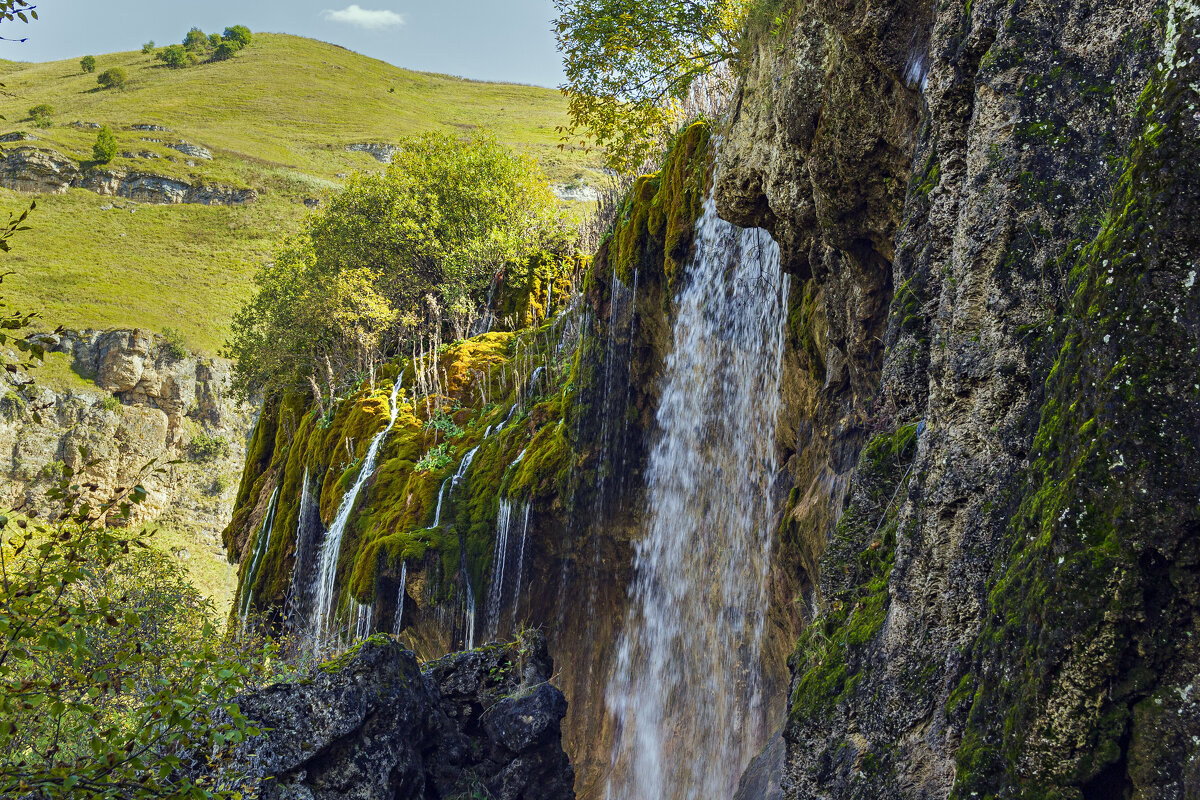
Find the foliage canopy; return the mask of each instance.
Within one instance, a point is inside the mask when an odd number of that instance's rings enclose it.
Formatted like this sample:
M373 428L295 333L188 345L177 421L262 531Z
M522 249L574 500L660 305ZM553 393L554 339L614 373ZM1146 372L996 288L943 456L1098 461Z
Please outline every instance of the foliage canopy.
M555 199L533 159L513 153L482 132L465 142L445 134L431 133L405 140L385 174L355 174L324 209L309 217L302 232L279 248L273 261L258 272L254 297L236 314L228 352L234 359L237 385L245 392L312 390L321 401L320 381L330 395L370 372L376 360L448 325L459 335L464 335L501 267L543 249L566 250L566 238Z
M109 69L100 74L97 78L97 83L103 88L123 88L128 81L128 73L125 68L118 66Z
M91 73L95 72L97 64L96 59L94 56L89 55L82 58L80 62L81 69L85 73Z
M571 124L564 135L586 135L605 151L610 167L626 173L641 163L655 143L669 136L683 120L683 106L694 84L737 55L747 0L555 0L557 45L563 54L566 82L561 88L567 94Z

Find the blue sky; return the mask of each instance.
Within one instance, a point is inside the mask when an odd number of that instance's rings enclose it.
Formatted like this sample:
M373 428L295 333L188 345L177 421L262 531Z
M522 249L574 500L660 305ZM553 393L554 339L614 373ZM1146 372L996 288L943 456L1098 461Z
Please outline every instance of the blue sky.
M408 68L453 74L473 78L556 86L562 81L561 64L550 28L553 11L551 0L361 0L355 4L344 0L205 0L36 0L40 20L28 26L4 23L0 31L5 38L28 37L27 43L0 41L0 59L40 61L79 57L83 55L137 49L148 39L160 45L181 41L187 30L195 25L209 32L240 23L256 31L283 32L321 39Z

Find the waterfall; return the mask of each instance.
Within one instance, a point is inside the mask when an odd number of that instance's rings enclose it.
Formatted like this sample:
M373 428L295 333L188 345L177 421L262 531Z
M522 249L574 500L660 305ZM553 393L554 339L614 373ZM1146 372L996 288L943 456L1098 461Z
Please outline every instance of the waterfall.
M510 545L514 538L512 529L514 517L511 500L501 499L497 520L493 566L485 617L485 635L489 641L494 641L500 634L500 624L504 614L506 577L510 570L511 559L509 555ZM530 513L530 503L524 503L515 517L520 520L521 528L519 549L516 559L516 580L512 590L512 604L509 616L514 626L523 575L524 554Z
M474 642L476 622L476 605L475 598L469 575L466 569L464 560L461 570L466 591L464 614L464 649L469 650L474 649Z
M447 478L442 484L439 490L434 521L432 527L435 528L439 527L443 498L444 493L448 484L450 484L451 479Z
M492 563L492 574L486 610L486 636L489 641L494 640L498 633L499 616L502 605L505 565L512 508L510 501L502 498L499 504L496 527L495 546Z
M248 570L244 579L244 591L239 611L240 623L240 630L244 631L246 627L253 596L253 586L261 560L269 547L279 490L278 485L274 490L268 502L268 507L258 534Z
M402 628L404 602L406 593L407 573L407 566L406 562L402 561L401 566L401 575L395 610L393 628L393 635L399 638Z
M308 613L308 604L312 598L307 596L309 587L304 580L311 570L311 551L313 543L313 535L320 527L319 512L311 489L309 469L306 465L301 487L301 497L298 511L296 537L292 573L284 605L284 623L288 630L297 632Z
M353 487L343 498L334 520L321 545L315 579L315 598L311 625L314 653L319 655L329 646L337 608L335 590L337 568L343 534L359 494L374 472L379 449L395 423L398 415L398 396L401 388L402 372L394 384L389 403L389 424L375 436L370 445L364 462Z
M516 617L521 594L525 548L528 530L531 505L527 502L524 507L521 536L518 557L516 579L513 585L513 599L510 618L510 632L516 629Z
M611 770L605 791L608 800L728 800L745 766L765 740L759 664L767 603L768 564L775 516L770 487L778 468L774 444L780 400L779 382L788 286L780 272L778 247L766 231L740 229L718 219L711 195L699 220L694 254L686 269L687 285L679 292L673 351L667 360L657 421L660 433L650 454L647 473L647 513L635 555L629 606L605 700L616 721Z

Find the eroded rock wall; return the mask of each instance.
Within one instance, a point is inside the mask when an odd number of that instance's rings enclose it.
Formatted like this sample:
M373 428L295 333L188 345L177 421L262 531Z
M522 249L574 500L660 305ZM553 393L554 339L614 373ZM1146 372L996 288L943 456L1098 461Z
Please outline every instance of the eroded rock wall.
M76 479L97 484L96 497L109 497L116 489L142 483L148 491L147 502L135 508L135 522L160 522L190 534L197 547L219 550L221 532L232 510L247 439L254 422L254 410L232 396L230 365L219 359L198 357L168 344L160 336L141 330L62 332L41 337L48 352L67 354L83 388L57 391L35 384L28 388L7 385L0 422L0 452L7 453L2 502L7 507L46 511L45 492L61 477L64 466L76 470Z
M784 791L788 797L1191 797L1196 789L1200 725L1190 687L1200 663L1193 641L1197 622L1197 356L1197 191L1197 8L1182 2L978 2L968 3L792 3L778 34L763 36L739 100L719 178L722 208L736 221L761 221L780 237L790 269L808 282L798 316L811 359L798 367L823 381L797 411L796 494L839 506L832 514L788 516L782 534L805 549L816 614L794 652ZM820 474L850 475L846 498L813 490Z

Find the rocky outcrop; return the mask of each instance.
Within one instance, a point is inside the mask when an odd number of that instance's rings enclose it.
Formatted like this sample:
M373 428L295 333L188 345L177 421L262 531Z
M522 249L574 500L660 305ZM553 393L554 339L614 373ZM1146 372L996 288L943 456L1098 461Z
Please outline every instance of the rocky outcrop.
M150 203L171 204L191 203L209 205L238 205L255 201L259 195L254 189L237 189L232 187L195 185L176 179L154 174L119 170L81 169L76 162L54 151L24 147L6 151L0 163L0 186L22 192L50 194L61 194L72 188L87 189L106 196L118 196Z
M8 386L0 416L0 453L9 453L7 464L0 462L6 478L0 503L8 507L46 510L45 493L69 465L79 478L95 483L97 497L109 497L116 488L142 483L150 493L145 504L137 507L137 521L155 520L190 533L197 546L219 550L219 532L230 516L247 437L255 420L252 408L231 396L229 363L193 355L144 330L66 332L41 337L48 351L69 354L74 371L92 385L88 388L58 391L35 384L28 388ZM163 471L145 471L151 462ZM35 410L43 424L33 421Z
M562 693L548 683L553 672L543 637L532 632L511 645L494 645L451 655L421 667L414 656L389 637L377 635L335 661L317 667L304 680L272 686L237 701L242 714L265 732L233 750L222 762L224 775L250 774L240 788L266 800L286 798L384 800L431 800L454 797L487 797L499 800L572 800L574 775L560 742L559 725L567 707Z
M794 652L783 794L794 798L1191 797L1200 783L1200 711L1193 697L1200 605L1197 361L1200 303L1195 277L1200 248L1192 220L1198 209L1197 7L1187 2L869 3L787 3L775 33L763 33L737 103L719 178L720 205L734 220L770 226L784 247L786 267L805 282L793 316L809 356L797 363L799 445L790 467L797 483L781 535L798 543L815 613Z
M356 143L347 145L345 148L347 152L362 152L369 155L379 162L387 164L391 162L396 152L400 150L399 146L383 143Z

